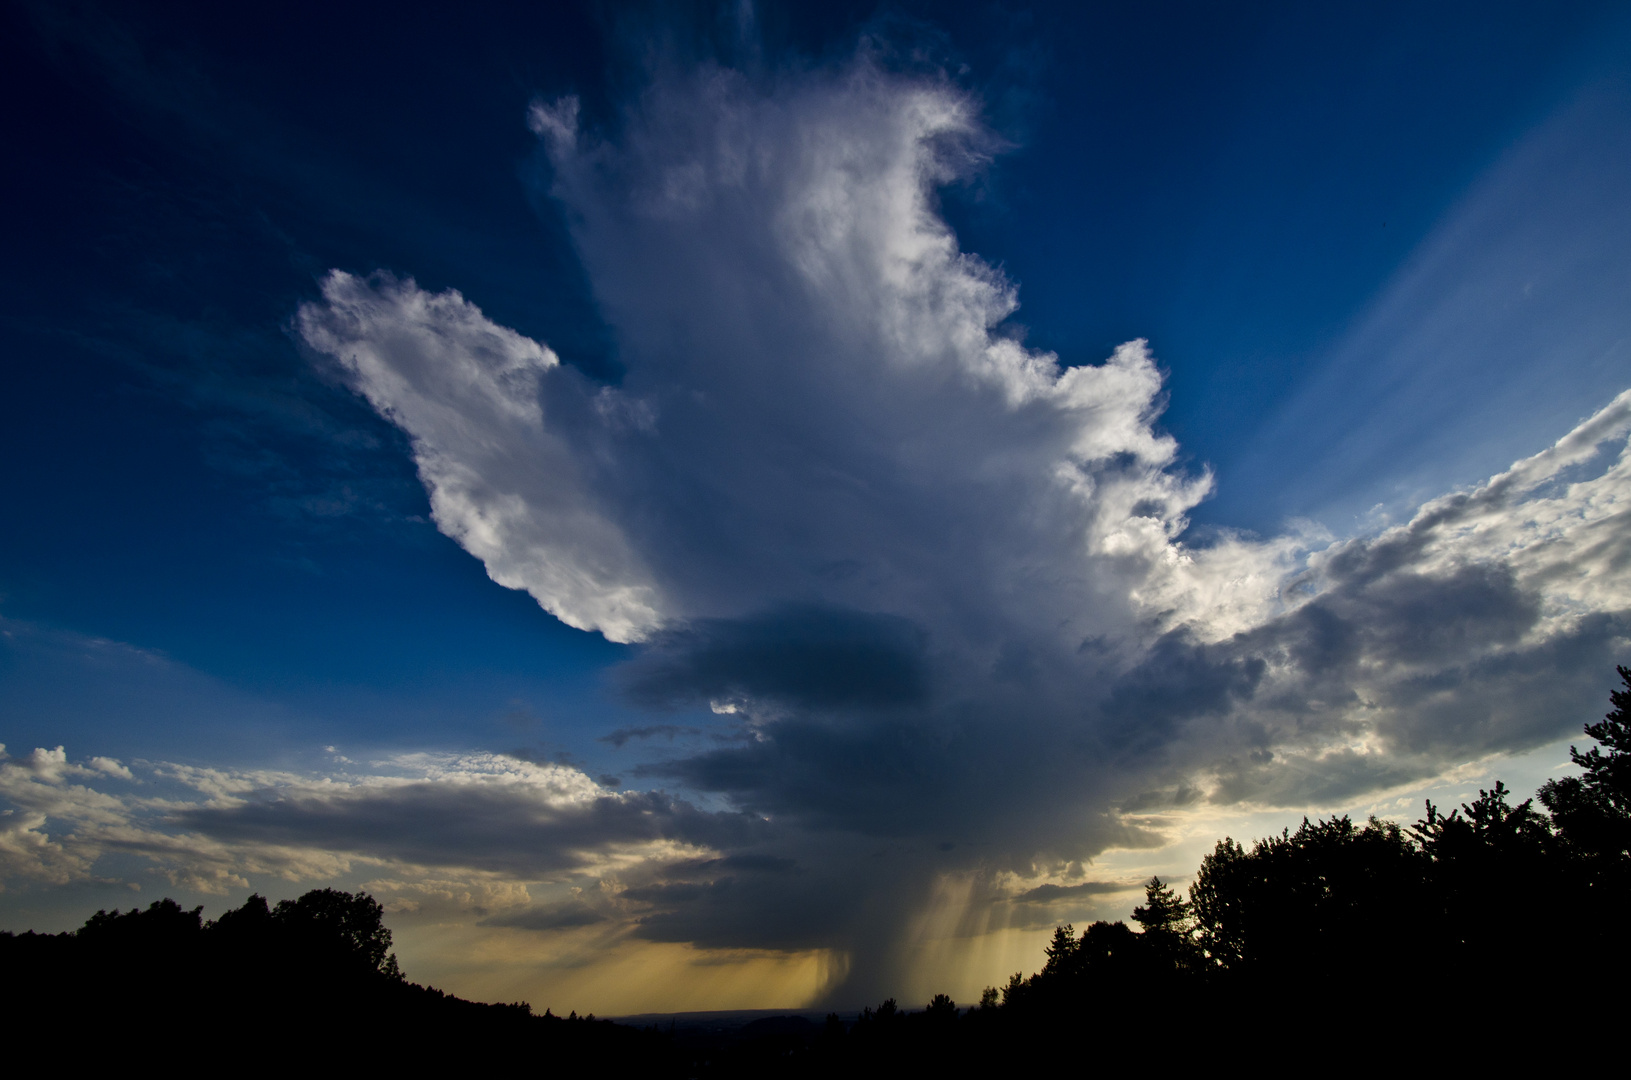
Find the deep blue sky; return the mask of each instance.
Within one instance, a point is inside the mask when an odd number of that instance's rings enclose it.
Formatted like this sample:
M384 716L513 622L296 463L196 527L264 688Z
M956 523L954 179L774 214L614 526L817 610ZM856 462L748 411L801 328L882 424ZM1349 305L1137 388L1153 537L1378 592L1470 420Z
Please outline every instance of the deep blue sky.
M1624 257L1579 249L1578 236L1614 237L1625 226L1626 7L1615 4L1366 4L824 5L761 14L763 54L744 55L710 5L642 12L568 5L283 5L255 10L183 5L8 5L0 25L8 225L0 288L0 612L13 631L0 658L0 740L124 756L267 757L320 742L541 748L595 758L595 736L630 719L602 690L602 671L627 650L560 624L433 529L400 432L315 370L287 326L329 267L411 273L426 289L458 288L496 321L551 344L568 364L615 382L620 364L554 206L537 193L538 148L523 119L532 98L578 93L590 123L612 127L652 56L770 66L848 55L864 31L893 44L896 64L940 65L979 94L1007 148L983 175L942 195L965 248L998 264L1018 283L1028 341L1075 363L1098 362L1120 341L1145 336L1170 376L1166 428L1221 480L1198 523L1271 532L1288 516L1317 515L1340 534L1372 503L1472 482L1551 440L1626 384ZM1536 263L1560 282L1550 306L1500 319L1455 306L1452 288L1532 242L1479 233L1511 187L1527 192L1524 215L1561 215ZM1422 313L1387 307L1388 289L1415 271L1421 296L1441 287L1451 299ZM1595 347L1558 360L1530 344L1589 332ZM1462 324L1526 346L1502 353L1461 333ZM1407 346L1423 326L1442 336L1426 361ZM1601 209L1609 225L1580 226L1568 208ZM1574 167L1533 180L1535 155Z

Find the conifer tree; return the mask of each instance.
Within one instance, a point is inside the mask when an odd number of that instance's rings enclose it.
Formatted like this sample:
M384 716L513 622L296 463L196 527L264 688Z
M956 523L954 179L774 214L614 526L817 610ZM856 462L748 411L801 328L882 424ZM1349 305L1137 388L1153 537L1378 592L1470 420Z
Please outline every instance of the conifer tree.
M1597 872L1624 876L1631 861L1631 669L1618 666L1623 688L1610 693L1613 709L1598 723L1585 725L1584 733L1599 743L1583 753L1571 745L1570 759L1583 770L1581 775L1550 780L1537 792L1566 842L1576 852L1596 864Z
M1133 912L1133 919L1138 922L1146 934L1151 934L1187 938L1192 928L1192 910L1190 904L1157 876L1152 876L1146 887L1146 901L1144 906L1136 907Z

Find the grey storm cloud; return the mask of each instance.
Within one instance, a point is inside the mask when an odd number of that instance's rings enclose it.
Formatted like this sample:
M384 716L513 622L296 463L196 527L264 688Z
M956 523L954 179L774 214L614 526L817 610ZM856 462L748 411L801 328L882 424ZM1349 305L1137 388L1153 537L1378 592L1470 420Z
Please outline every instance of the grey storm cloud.
M192 807L173 814L172 823L222 840L365 853L420 865L449 865L537 877L582 866L609 845L668 840L728 848L752 841L756 820L736 814L706 813L660 792L607 793L568 802L540 799L534 789L521 786L451 784L437 779L399 784L359 786L330 793L312 789L251 792L233 805Z
M1140 888L1141 884L1089 881L1072 885L1044 884L1026 891L1013 898L1015 903L1048 904L1074 900L1081 897L1126 892Z
M623 668L627 696L639 704L658 707L724 701L772 701L818 709L912 705L926 697L925 632L904 618L805 605L789 606L741 619L705 619L653 635L644 656Z
M677 737L702 735L704 730L696 727L671 724L656 724L619 728L598 739L618 749L632 741L651 739L661 737L671 742Z
M569 929L594 925L609 921L614 917L605 911L599 910L580 900L546 907L538 907L488 916L481 920L480 925L543 931Z
M1003 331L1017 292L998 270L962 250L936 208L936 189L980 168L991 146L975 101L944 78L891 75L863 55L848 63L759 81L719 67L662 75L606 135L582 129L574 99L536 103L529 117L548 164L540 184L562 207L627 371L618 385L599 385L453 291L430 294L408 279L333 271L295 319L300 338L408 436L439 527L483 562L494 581L529 593L567 624L637 645L635 658L613 675L622 694L655 711L709 707L722 716L709 744L677 743L624 775L675 783L682 795L604 794L561 817L455 795L384 793L357 801L250 804L187 818L215 836L332 837L418 859L464 844L493 866L635 836L707 845L718 861L671 862L621 894L647 937L735 947L835 946L852 954L851 992L879 987L891 944L942 874L1019 874L1154 840L1122 810L1192 805L1319 806L1435 775L1470 756L1535 747L1589 716L1610 662L1628 655L1631 396L1622 395L1553 446L1478 487L1428 502L1407 524L1339 542L1311 533L1187 541L1187 513L1212 490L1210 473L1183 469L1177 444L1157 426L1165 388L1146 344L1131 341L1100 364L1068 366ZM613 746L682 729L656 724L606 735ZM694 810L693 796L722 799L728 810Z

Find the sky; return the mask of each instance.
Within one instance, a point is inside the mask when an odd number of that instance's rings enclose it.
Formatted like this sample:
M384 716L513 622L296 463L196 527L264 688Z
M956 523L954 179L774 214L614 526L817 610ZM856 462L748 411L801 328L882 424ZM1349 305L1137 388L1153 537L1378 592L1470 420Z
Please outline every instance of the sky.
M1631 651L1631 8L1623 4L803 4L279 5L276 10L15 2L1 10L9 223L0 276L0 928L71 929L93 911L171 896L207 910L334 885L384 901L406 974L467 996L608 1014L717 1008L844 1007L978 991L1036 966L1055 923L1127 916L1152 872L1182 885L1210 846L1339 812L1407 822L1502 779L1522 795L1562 771Z

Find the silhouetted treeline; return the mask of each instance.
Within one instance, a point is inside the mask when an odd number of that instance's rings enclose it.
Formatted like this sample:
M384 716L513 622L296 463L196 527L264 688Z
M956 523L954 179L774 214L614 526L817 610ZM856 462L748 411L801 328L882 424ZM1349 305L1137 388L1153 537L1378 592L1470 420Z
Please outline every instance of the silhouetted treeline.
M1571 755L1582 774L1545 783L1534 800L1513 805L1503 783L1447 814L1429 803L1415 825L1328 819L1246 845L1225 838L1204 859L1186 896L1153 878L1130 927L1121 922L1057 927L1041 970L986 990L977 1006L962 1008L941 994L917 1012L887 1001L847 1024L834 1014L821 1026L799 1017L763 1018L719 1037L682 1039L596 1020L534 1016L526 1005L481 1005L407 982L398 970L379 904L367 896L321 889L271 907L258 895L211 923L167 899L131 912L97 913L75 934L0 934L5 1016L13 1030L88 1052L167 1061L208 1047L226 1069L312 1063L474 1068L494 1065L646 1076L992 1076L1020 1070L1230 1064L1352 1071L1360 1062L1408 1067L1430 1057L1460 1063L1568 1040L1584 1029L1613 1038L1631 1003L1627 916L1631 911L1631 669L1618 669L1624 687L1610 695L1614 711L1585 730L1599 745Z
M600 1067L612 1060L646 1073L670 1073L669 1046L655 1034L588 1018L535 1016L526 1004L480 1004L406 981L399 970L380 904L367 895L322 889L270 906L258 895L211 922L167 898L128 912L97 912L76 933L0 935L0 978L8 1027L44 1044L71 1047L78 1058L160 1063L181 1071L183 1062L227 1072L394 1065L408 1068L510 1066L548 1060L564 1067Z

